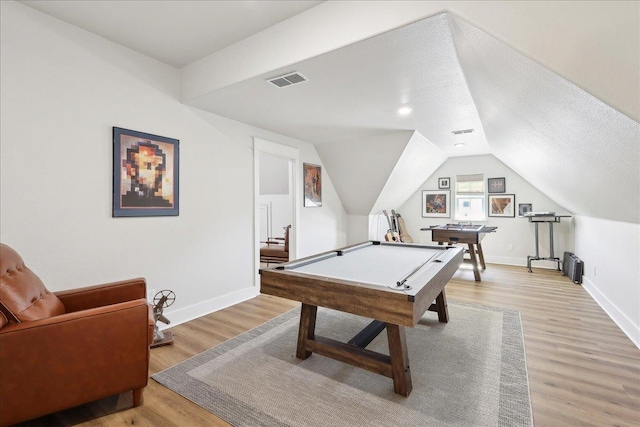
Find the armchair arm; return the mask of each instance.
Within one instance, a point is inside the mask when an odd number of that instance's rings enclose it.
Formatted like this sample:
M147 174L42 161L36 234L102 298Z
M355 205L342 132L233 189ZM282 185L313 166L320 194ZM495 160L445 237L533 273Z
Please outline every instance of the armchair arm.
M29 322L8 325L0 330L0 393L3 405L0 425L11 424L129 390L142 389L148 382L149 344L153 338L153 321L146 298L130 301Z
M141 298L146 298L146 282L144 278L133 279L114 282L58 292L54 293L62 302L65 307L67 313L114 304Z

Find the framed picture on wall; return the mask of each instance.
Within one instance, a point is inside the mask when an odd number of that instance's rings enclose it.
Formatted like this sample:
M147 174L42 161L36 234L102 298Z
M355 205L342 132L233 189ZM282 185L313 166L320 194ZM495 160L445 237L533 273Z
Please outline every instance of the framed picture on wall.
M438 188L441 189L449 189L450 187L450 178L448 177L438 178Z
M531 212L532 212L532 204L530 203L522 203L518 205L518 211L519 217L523 217L527 214Z
M506 193L505 178L488 178L488 193Z
M450 191L442 190L423 190L422 195L422 217L435 217L448 218L451 216L450 211Z
M489 217L515 217L515 194L503 194L501 195L489 195L488 198Z
M304 189L304 207L322 207L322 189L321 166L305 163L303 165Z
M179 140L121 128L113 127L113 217L168 216L179 216Z

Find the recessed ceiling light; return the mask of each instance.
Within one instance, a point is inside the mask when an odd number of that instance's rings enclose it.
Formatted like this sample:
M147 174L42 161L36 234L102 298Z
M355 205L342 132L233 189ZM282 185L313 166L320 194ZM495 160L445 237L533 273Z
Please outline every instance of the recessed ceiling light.
M455 143L454 146L460 148L460 147L464 147L465 145L465 143L463 142L457 142L459 143Z
M402 115L406 115L412 112L413 109L411 107L405 106L406 107L402 107L398 110L398 114Z

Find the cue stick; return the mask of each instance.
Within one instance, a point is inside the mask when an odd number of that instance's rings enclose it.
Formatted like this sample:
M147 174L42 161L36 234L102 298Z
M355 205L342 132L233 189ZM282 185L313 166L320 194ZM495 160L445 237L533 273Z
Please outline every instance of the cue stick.
M414 269L409 273L400 281L397 282L397 286L403 286L408 279L429 262L437 255L440 255L437 253L435 253L420 265Z

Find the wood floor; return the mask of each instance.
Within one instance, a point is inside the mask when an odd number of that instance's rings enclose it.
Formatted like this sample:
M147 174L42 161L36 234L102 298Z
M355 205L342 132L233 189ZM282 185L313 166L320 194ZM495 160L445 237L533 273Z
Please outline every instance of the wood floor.
M449 302L468 302L521 311L534 421L535 426L640 426L640 352L590 297L584 289L552 270L534 269L534 273L528 273L526 268L490 265L483 274L481 283L474 282L472 271L463 267L446 287ZM175 345L152 349L150 374L160 371L241 333L297 305L292 301L262 295L254 299L172 328L175 339ZM81 424L87 426L222 426L227 424L196 405L151 380L144 393L144 406L109 415ZM61 425L73 425L73 410L56 416Z

